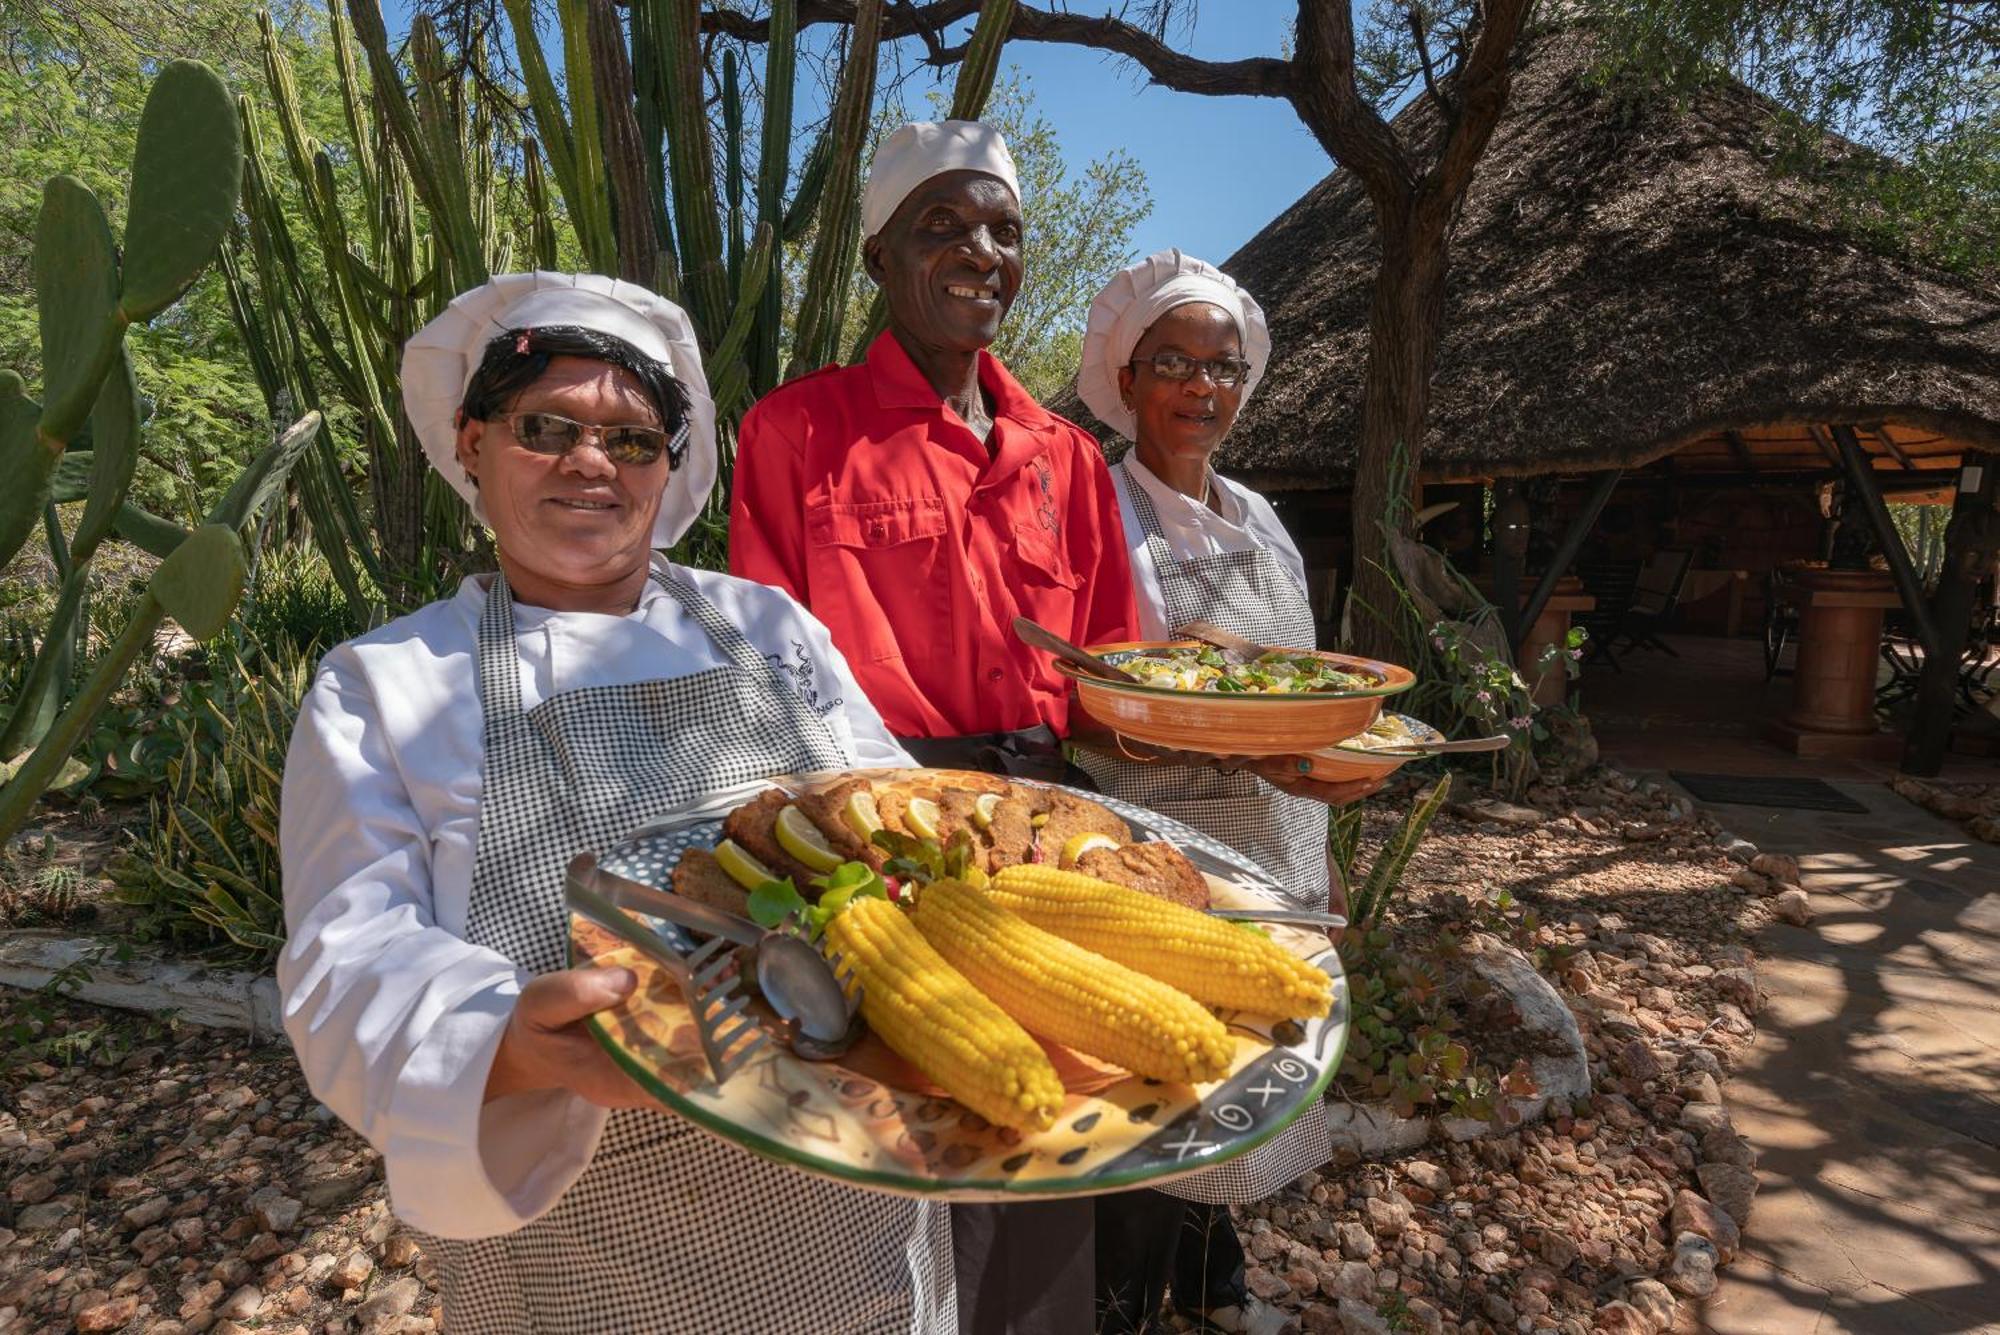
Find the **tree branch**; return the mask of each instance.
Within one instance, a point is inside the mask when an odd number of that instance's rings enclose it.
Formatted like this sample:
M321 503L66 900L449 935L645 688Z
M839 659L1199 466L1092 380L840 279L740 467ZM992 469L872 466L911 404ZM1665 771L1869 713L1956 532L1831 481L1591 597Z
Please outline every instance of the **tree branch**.
M1094 18L1018 5L1008 32L1011 38L1082 46L1126 56L1145 70L1154 83L1179 91L1211 95L1292 97L1293 66L1278 58L1253 58L1224 62L1206 61L1178 52L1140 27L1113 17ZM898 4L883 21L882 40L914 36L925 39L932 65L950 64L962 57L964 46L944 48L935 35L978 9L977 0L934 0L926 5ZM704 31L717 31L746 42L768 40L768 20L753 20L729 10L704 10L701 19ZM820 23L852 23L856 0L802 0L799 20L801 28Z
M1359 91L1356 79L1355 44L1351 9L1346 0L1299 0L1297 26L1298 54L1291 98L1302 120L1331 157L1358 176L1376 206L1378 222L1387 228L1391 216L1405 209L1416 176L1402 144L1375 107Z
M1458 114L1457 105L1445 96L1438 86L1428 44L1421 8L1413 4L1406 12L1406 16L1420 64L1426 92L1443 109L1448 119L1456 121Z
M1505 108L1511 80L1511 61L1532 0L1488 0L1474 46L1461 66L1455 82L1460 115L1451 123L1439 156L1418 186L1416 210L1429 227L1445 227L1470 183L1476 167Z

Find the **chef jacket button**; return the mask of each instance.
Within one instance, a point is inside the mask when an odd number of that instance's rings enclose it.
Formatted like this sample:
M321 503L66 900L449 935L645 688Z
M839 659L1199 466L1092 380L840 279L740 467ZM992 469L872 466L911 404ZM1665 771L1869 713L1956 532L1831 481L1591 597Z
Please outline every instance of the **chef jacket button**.
M988 676L990 680L997 681L1001 679L1003 675L1002 669L996 667L989 670Z

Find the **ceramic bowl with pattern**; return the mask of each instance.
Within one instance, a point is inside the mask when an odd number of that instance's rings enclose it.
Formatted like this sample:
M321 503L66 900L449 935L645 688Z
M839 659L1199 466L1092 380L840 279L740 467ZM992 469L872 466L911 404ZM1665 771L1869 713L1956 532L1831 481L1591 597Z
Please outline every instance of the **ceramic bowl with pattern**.
M1113 682L1056 660L1055 669L1075 683L1081 708L1108 728L1133 739L1166 747L1217 755L1292 755L1331 746L1364 730L1376 719L1385 698L1409 689L1416 679L1408 669L1381 661L1328 652L1298 650L1343 670L1370 678L1377 684L1348 690L1301 693L1259 693L1180 690L1153 684ZM1148 651L1203 647L1194 640L1128 642L1090 646L1090 652L1115 665Z
M620 1065L675 1114L761 1156L825 1178L890 1193L968 1202L1099 1194L1157 1185L1220 1165L1267 1142L1322 1095L1340 1063L1347 1032L1348 996L1337 954L1322 933L1273 927L1271 936L1324 969L1335 981L1331 1013L1303 1024L1220 1012L1235 1043L1235 1058L1223 1079L1194 1086L1141 1079L1053 1044L1045 1044L1068 1093L1055 1127L1037 1134L996 1127L947 1096L869 1033L835 1062L809 1063L793 1055L777 1037L775 1018L763 1016L774 1038L720 1087L711 1080L686 1003L664 971L584 918L572 917L571 960L622 965L638 972L640 984L625 1004L592 1018L590 1027ZM1269 875L1226 846L1154 813L1097 794L1079 793L1112 809L1132 826L1135 840L1169 839L1205 874L1215 903L1230 906L1286 906ZM667 814L621 845L600 852L600 866L622 876L664 886L683 849L717 842L721 823L710 803L682 822ZM790 789L821 780L817 775L772 780ZM885 780L908 771L880 771Z

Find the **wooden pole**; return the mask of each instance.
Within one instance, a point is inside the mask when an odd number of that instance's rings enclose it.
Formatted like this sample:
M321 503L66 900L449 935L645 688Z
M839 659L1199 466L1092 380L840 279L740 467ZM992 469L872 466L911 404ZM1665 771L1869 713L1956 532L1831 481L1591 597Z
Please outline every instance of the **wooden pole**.
M1884 498L1852 424L1832 424L1831 433L1855 495L1864 506L1883 551L1906 611L1928 658L1938 655L1939 639L1921 583L1908 552L1886 508Z
M1624 469L1611 469L1600 474L1583 507L1573 519L1547 569L1542 573L1519 619L1519 627L1533 627L1550 599L1559 580L1573 562L1623 474Z
M1492 518L1494 559L1494 595L1510 654L1518 644L1522 625L1520 591L1530 526L1528 507L1518 479L1497 478L1493 484L1494 510Z
M1913 700L1913 716L1902 764L1903 772L1928 777L1940 772L1949 742L1960 660L1969 631L1977 586L2000 553L2000 456L1969 452L1961 463L1952 515L1946 534L1944 560L1932 609L1940 637L1936 652L1928 649Z

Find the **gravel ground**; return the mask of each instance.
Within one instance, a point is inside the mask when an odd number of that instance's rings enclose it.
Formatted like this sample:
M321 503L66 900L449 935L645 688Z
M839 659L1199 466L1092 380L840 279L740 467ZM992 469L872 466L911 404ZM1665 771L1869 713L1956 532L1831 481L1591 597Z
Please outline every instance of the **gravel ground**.
M1709 828L1686 808L1608 774L1592 785L1530 793L1528 806L1476 800L1441 817L1412 867L1397 913L1438 916L1452 897L1508 890L1543 916L1542 943L1572 946L1554 980L1579 1017L1591 1051L1595 1090L1584 1104L1518 1133L1384 1163L1335 1164L1236 1214L1253 1260L1249 1283L1299 1331L1647 1331L1695 1329L1687 1298L1707 1293L1748 1215L1754 1153L1730 1127L1718 1085L1751 1037L1757 996L1745 939L1787 901L1797 869L1765 857L1754 871L1722 856ZM313 1101L284 1046L0 989L0 1036L14 1035L0 1073L0 1332L277 1332L287 1335L432 1331L440 1320L429 1262L387 1213L376 1156ZM1377 836L1394 820L1386 802L1369 820Z

